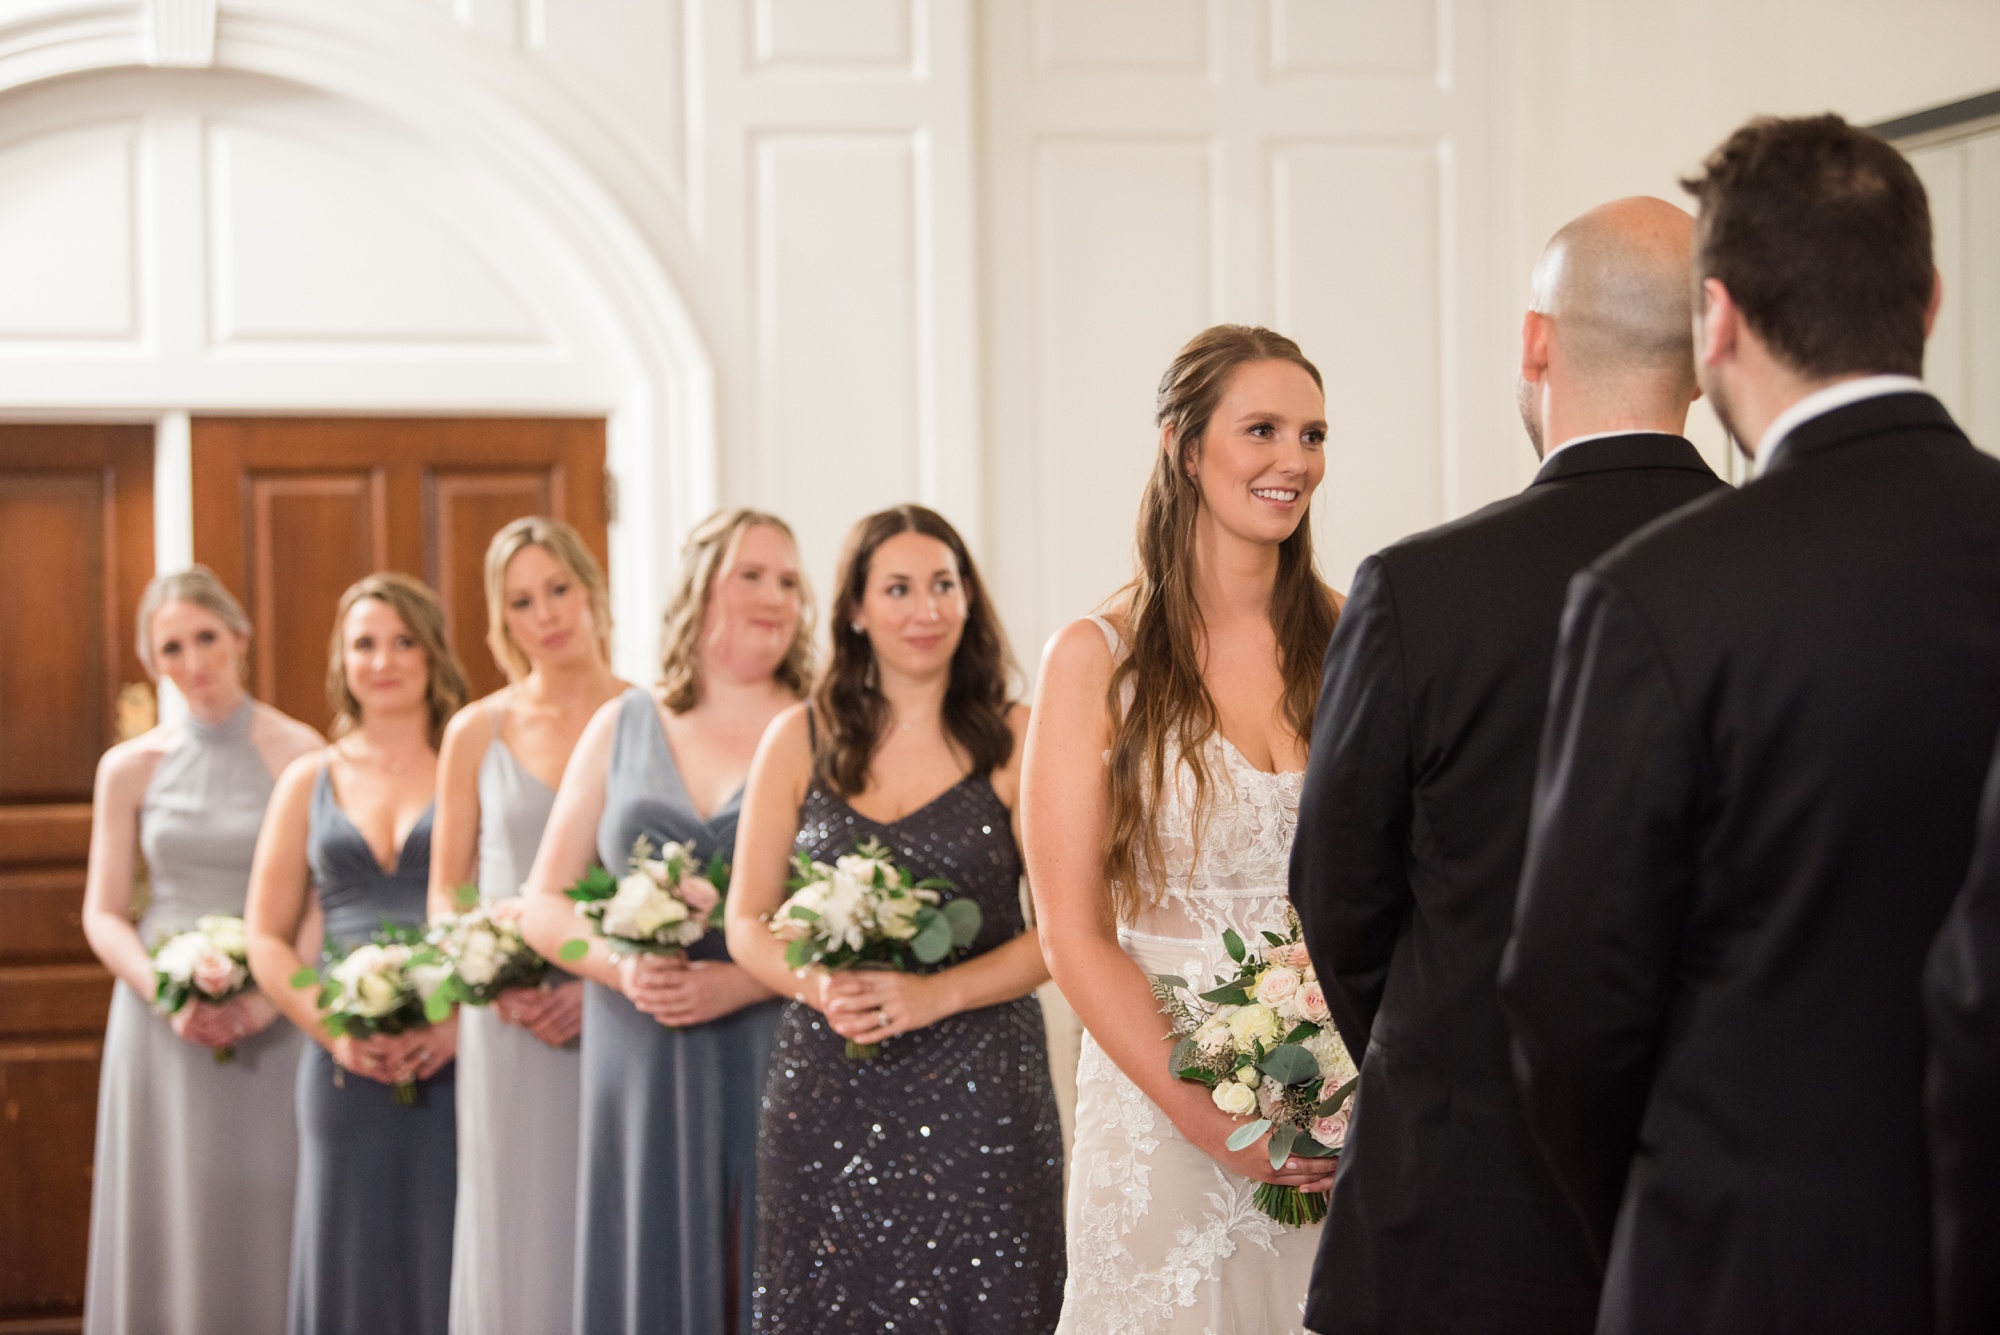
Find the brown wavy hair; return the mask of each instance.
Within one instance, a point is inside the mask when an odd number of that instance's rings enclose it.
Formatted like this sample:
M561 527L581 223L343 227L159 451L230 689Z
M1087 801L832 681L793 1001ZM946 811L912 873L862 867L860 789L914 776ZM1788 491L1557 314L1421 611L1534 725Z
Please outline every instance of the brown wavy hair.
M1196 846L1213 803L1216 782L1204 757L1207 744L1218 728L1217 710L1202 675L1203 620L1195 592L1195 530L1203 500L1193 475L1206 430L1236 369L1250 363L1277 359L1300 367L1324 388L1320 373L1291 339L1261 327L1218 325L1199 334L1179 351L1158 386L1155 417L1165 436L1141 503L1136 539L1137 575L1128 586L1127 652L1112 674L1107 700L1114 726L1109 775L1111 825L1102 861L1118 919L1130 922L1145 897L1164 890L1160 840L1154 816L1162 793L1173 785L1167 767L1170 745L1193 777ZM1284 681L1284 716L1299 736L1310 736L1323 656L1338 616L1334 597L1315 572L1309 509L1282 545L1269 609Z
M434 751L439 745L446 722L465 702L470 692L467 678L447 639L445 612L435 593L421 581L400 572L376 572L352 584L340 597L330 638L327 683L328 700L335 714L331 735L337 739L361 723L361 705L351 691L345 675L342 630L346 615L363 599L377 599L395 612L427 655L426 703L429 715L429 743Z
M485 555L484 580L488 617L486 645L511 682L521 682L532 671L532 664L506 624L506 570L513 557L528 546L537 546L547 553L585 595L591 616L598 657L609 663L612 618L606 582L602 570L575 528L564 522L539 515L515 519L497 532L491 541Z
M968 601L968 615L953 660L941 718L948 737L967 752L973 773L989 773L1009 762L1015 741L1007 719L1014 662L1002 627L961 535L941 514L921 505L900 505L863 518L848 534L839 561L831 628L832 656L814 691L815 766L820 779L844 797L865 790L871 761L889 719L889 705L880 690L871 642L852 622L864 596L873 555L883 542L902 533L920 533L951 548Z
M697 525L682 545L678 584L663 613L661 688L663 705L673 714L685 713L701 701L700 640L714 584L745 530L763 525L781 532L797 551L797 540L789 524L775 515L739 506L717 511ZM810 583L801 570L798 586L800 613L792 644L773 675L799 699L806 695L812 683L815 605Z

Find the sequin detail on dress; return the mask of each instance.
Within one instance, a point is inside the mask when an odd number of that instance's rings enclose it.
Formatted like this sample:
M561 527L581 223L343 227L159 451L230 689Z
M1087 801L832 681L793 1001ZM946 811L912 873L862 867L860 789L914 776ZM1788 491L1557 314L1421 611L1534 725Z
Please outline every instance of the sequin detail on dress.
M758 1142L760 1202L755 1329L761 1335L840 1331L1044 1334L1055 1327L1064 1277L1060 1136L1039 1002L1032 996L966 1013L888 1040L874 1061L853 1062L817 1011L796 1003L785 1006ZM874 823L816 784L803 804L797 849L828 862L870 835L883 839L898 862L920 876L941 875L980 905L985 919L971 953L988 951L1021 933L1020 866L1007 811L984 776L975 775L897 823Z

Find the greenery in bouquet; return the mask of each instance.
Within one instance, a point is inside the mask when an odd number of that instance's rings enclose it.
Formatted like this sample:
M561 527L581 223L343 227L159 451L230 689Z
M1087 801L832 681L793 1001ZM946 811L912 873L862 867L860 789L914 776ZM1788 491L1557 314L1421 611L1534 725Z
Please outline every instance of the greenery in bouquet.
M884 845L872 837L830 865L797 855L795 875L786 883L789 896L768 920L771 932L786 943L787 966L799 971L816 966L832 971L860 969L913 972L936 967L972 944L983 922L979 904L968 899L943 900L943 893L956 888L944 878L917 879L894 863ZM866 1060L878 1055L879 1045L847 1042L847 1056Z
M163 1016L172 1016L193 1000L218 1006L253 988L247 957L247 940L244 922L239 916L215 914L201 916L193 929L175 933L159 941L151 953L156 989L151 1009ZM221 1065L235 1060L235 1048L224 1046L213 1049L214 1060Z
M427 940L423 926L400 926L386 920L368 942L350 947L329 943L323 968L301 970L290 980L293 987L319 986L317 1003L328 1031L333 1037L350 1036L361 1038L408 1033L449 1017L453 1003L439 989L450 969L441 951ZM415 1082L403 1081L394 1086L396 1102L407 1107L415 1104ZM336 1082L342 1081L342 1073L336 1069Z
M667 842L656 851L648 837L636 840L626 874L614 879L606 869L594 865L566 894L575 904L575 911L607 942L613 959L636 954L680 954L711 930L721 929L730 867L717 855L702 869L688 844ZM588 941L580 938L564 942L557 955L564 962L580 961L588 952Z
M1275 1169L1292 1157L1335 1157L1344 1143L1358 1071L1332 1023L1326 1000L1293 916L1287 936L1265 930L1263 948L1253 952L1234 930L1224 932L1223 943L1238 971L1198 995L1177 975L1157 975L1153 986L1179 1037L1168 1059L1174 1075L1207 1086L1216 1107L1232 1116L1248 1118L1226 1141L1231 1150L1245 1150L1268 1132L1269 1160ZM1260 1183L1254 1201L1270 1217L1291 1226L1311 1225L1326 1217L1327 1195Z
M526 906L518 897L483 905L479 903L477 887L465 886L457 894L461 912L433 923L425 940L441 955L446 971L427 1005L444 1010L455 1004L489 1006L506 990L541 986L548 971L548 962L528 945L520 929Z

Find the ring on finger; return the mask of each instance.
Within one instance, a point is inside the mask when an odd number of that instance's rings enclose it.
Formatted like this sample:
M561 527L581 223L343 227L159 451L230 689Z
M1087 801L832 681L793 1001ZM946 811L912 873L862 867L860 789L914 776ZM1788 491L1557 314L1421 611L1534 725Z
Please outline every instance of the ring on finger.
M890 1019L886 1008L878 1007L876 1012L878 1021L878 1027L887 1029L886 1028L890 1027Z

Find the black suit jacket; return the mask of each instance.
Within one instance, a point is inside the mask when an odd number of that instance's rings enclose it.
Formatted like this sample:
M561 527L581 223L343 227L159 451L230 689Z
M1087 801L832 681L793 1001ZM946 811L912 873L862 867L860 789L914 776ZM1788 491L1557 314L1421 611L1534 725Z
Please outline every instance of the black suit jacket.
M2000 1330L2000 752L1988 774L1971 871L1929 956L1924 983L1931 1046L1926 1094L1931 1141L1937 1257L1938 1330L1944 1335L1989 1335Z
M1391 547L1363 563L1327 654L1292 859L1291 895L1345 1040L1363 1059L1362 1091L1315 1270L1306 1323L1316 1332L1520 1332L1545 1335L1590 1329L1598 1287L1598 1270L1580 1226L1535 1149L1515 1092L1495 986L1499 957L1511 928L1541 727L1565 589L1572 575L1642 525L1722 485L1689 442L1673 435L1630 434L1579 443L1552 455L1525 492Z
M1981 787L2000 716L2000 461L1979 454L1930 395L1906 392L1853 403L1799 425L1760 480L1702 501L1638 535L1576 578L1566 607L1516 924L1500 981L1534 1129L1608 1262L1598 1328L1604 1332L1925 1331L1933 1308L1929 1170L1922 1101L1925 1036L1919 982L1925 956L1966 871Z

